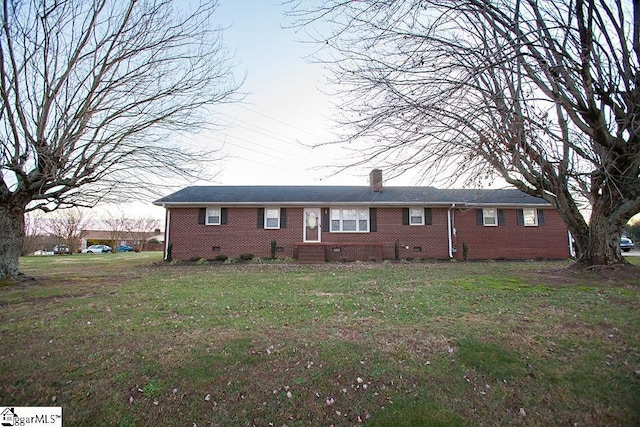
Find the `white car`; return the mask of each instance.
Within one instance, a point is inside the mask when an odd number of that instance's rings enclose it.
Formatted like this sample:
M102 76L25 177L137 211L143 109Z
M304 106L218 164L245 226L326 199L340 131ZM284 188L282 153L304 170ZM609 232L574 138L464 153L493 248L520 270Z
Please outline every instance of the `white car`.
M87 248L82 250L82 253L108 253L112 252L112 250L110 246L106 245L92 245Z

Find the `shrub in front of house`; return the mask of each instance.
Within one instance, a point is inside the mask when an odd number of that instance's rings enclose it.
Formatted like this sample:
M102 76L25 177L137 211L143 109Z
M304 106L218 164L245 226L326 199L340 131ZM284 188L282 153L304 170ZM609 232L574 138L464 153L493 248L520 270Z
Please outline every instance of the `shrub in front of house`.
M239 259L242 261L250 261L254 258L254 254L250 253L244 253L239 256Z

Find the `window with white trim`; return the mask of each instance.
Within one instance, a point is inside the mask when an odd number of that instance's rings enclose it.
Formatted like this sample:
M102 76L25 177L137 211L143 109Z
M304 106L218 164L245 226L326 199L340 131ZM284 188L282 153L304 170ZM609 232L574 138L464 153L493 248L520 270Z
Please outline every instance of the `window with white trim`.
M496 226L498 225L497 216L497 209L493 208L484 208L483 211L483 225L486 226Z
M538 222L537 209L533 208L524 208L523 210L522 208L523 216L523 220L524 226L538 226Z
M265 208L265 221L264 225L266 229L275 229L280 228L280 208Z
M412 225L423 225L425 224L424 219L424 213L425 213L423 208L410 208L409 211L409 224Z
M208 207L206 210L206 219L205 224L208 225L220 225L221 223L221 208L219 207Z
M330 215L330 232L369 232L369 209L367 208L362 209L358 208L332 208Z

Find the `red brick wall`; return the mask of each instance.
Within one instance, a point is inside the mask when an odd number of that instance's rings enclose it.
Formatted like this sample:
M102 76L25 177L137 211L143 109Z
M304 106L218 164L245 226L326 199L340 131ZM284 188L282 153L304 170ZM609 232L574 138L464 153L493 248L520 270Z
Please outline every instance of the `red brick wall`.
M563 259L569 257L568 236L567 228L555 209L544 209L545 225L526 227L518 224L516 209L504 209L505 225L491 227L476 224L476 209L454 210L454 225L457 232L454 240L457 251L455 255L456 259L463 259L463 242L466 242L468 249L468 259L533 259L537 258L554 259Z
M327 260L340 262L347 261L354 261L358 260L365 261L381 261L385 258L383 256L382 245L374 243L369 244L359 243L354 243L348 244L327 244L325 254ZM339 252L335 250L339 248Z
M383 259L393 259L395 243L398 238L401 247L400 252L400 258L437 259L448 259L447 220L447 209L432 209L432 225L402 225L402 208L397 208L377 208L377 232L365 233L331 233L323 230L322 241L326 243L333 243L338 247L339 243L374 242L383 243ZM417 252L418 248L422 251Z
M303 242L303 208L287 208L287 228L274 230L257 228L257 208L230 208L228 210L228 222L224 225L198 225L198 208L171 208L169 230L173 258L184 260L194 257L212 259L221 254L235 259L244 253L251 253L258 257L268 258L271 254L270 243L273 238L283 250L277 253L277 257L294 257L294 246ZM453 216L457 233L454 239L455 257L462 260L462 243L467 242L469 259L497 259L568 258L567 229L555 210L545 210L545 225L537 227L517 226L516 209L504 209L506 225L497 227L476 226L475 209L453 211ZM328 259L338 260L362 256L363 261L373 257L370 249L358 249L352 244L376 242L382 245L382 258L393 259L396 239L400 242L400 258L437 259L448 259L447 208L432 208L432 225L402 225L402 208L393 208L377 208L377 232L365 233L331 233L326 230L322 231L322 243L329 245ZM340 247L340 243L344 245L342 253L331 253L331 247ZM214 251L212 247L219 247L220 251Z
M278 246L283 248L284 252L278 252L277 257L293 257L293 244L302 241L303 209L287 208L287 228L279 229L257 229L257 208L228 208L228 214L227 225L198 225L198 208L170 208L170 228L169 232L173 259L185 260L194 257L213 259L218 255L223 254L231 258L236 258L245 253L251 253L258 257L267 258L271 256L271 240L275 239ZM214 251L212 247L219 247L220 251Z

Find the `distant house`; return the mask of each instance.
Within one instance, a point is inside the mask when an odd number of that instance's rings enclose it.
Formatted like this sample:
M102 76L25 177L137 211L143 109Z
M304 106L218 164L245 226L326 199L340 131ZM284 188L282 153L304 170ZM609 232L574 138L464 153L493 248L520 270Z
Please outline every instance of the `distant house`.
M266 258L271 255L271 241L275 242L278 257L290 257L307 262L393 259L397 258L440 259L561 259L570 257L568 229L555 209L542 199L527 195L515 189L488 190L484 189L439 189L431 187L383 187L381 170L371 171L369 186L190 186L158 200L153 203L166 208L165 258L170 245L172 257L176 259L204 258L212 259L221 254L235 258L247 253Z
M111 231L101 230L83 230L81 240L80 247L83 249L95 244L104 244L109 245L113 244L114 239L117 239L117 244L121 243L118 237L124 233L115 233Z
M160 243L164 243L165 239L165 234L159 229L155 229L153 233L146 239L147 243L153 243L157 242Z

